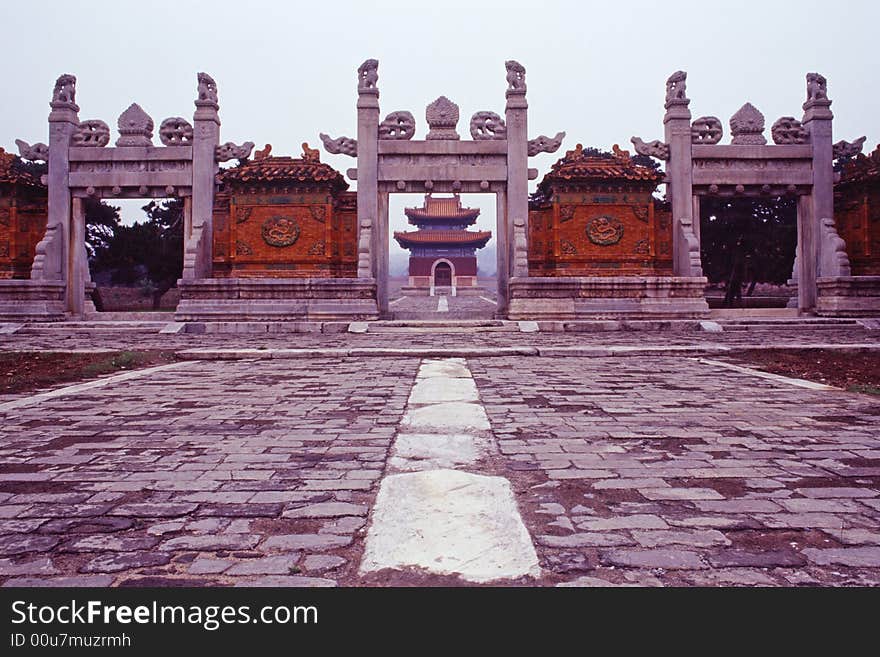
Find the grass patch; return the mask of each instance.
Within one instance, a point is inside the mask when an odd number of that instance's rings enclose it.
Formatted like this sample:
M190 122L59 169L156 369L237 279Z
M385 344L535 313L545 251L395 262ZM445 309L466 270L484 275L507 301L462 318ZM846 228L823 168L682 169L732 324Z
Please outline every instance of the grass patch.
M11 394L28 392L61 384L86 380L124 370L130 370L173 362L175 359L174 352L164 351L121 351L101 353L27 352L0 352L0 394Z
M847 391L880 396L880 386L870 385L852 385L847 387Z

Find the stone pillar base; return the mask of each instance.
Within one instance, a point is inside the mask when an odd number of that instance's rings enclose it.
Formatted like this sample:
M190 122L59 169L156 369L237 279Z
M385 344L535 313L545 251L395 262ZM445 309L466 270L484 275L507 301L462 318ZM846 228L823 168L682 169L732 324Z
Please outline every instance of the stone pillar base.
M0 280L0 321L7 322L42 322L61 321L65 319L65 301L66 283L61 281L26 280Z
M179 280L180 301L175 314L175 321L274 321L356 321L375 320L379 318L376 296L376 282L372 279L340 278L288 278L268 279L246 278L225 278L219 279Z
M576 320L599 319L677 319L704 318L709 316L709 309L703 292L707 281L704 277L623 277L541 277L515 278L510 281L509 291L510 297L508 318L512 320Z
M880 276L853 276L849 277L818 278L817 282L818 294L816 313L821 316L852 317L868 317L880 316Z

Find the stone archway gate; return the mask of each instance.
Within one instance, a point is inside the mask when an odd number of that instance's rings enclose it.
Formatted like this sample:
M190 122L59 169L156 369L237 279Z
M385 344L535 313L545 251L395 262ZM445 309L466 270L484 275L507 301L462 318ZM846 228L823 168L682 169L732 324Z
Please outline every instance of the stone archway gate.
M75 76L66 74L59 77L54 87L49 118L49 144L16 141L23 159L47 162L48 214L46 234L37 246L30 280L2 281L2 314L31 319L61 319L67 316L80 316L89 309L88 292L91 285L85 246L84 200L182 197L184 201L184 279L210 278L212 218L218 163L248 156L254 146L250 141L240 146L230 142L220 145L217 85L209 74L199 72L193 124L178 116L163 120L159 128L160 147L153 144L154 121L138 104L132 104L120 116L117 123L120 135L113 147L109 146L110 128L102 119L79 120Z
M516 257L515 225L523 232L528 218L528 181L537 177L537 170L528 168L528 158L542 152L556 152L566 133L559 133L552 139L542 136L532 140L527 138L527 110L525 68L514 60L506 61L507 81L505 117L489 111L476 112L470 120L470 141L461 139L456 129L459 118L459 107L443 95L426 108L426 118L429 128L425 140L414 140L415 120L410 111L394 111L380 122L378 78L378 60L368 59L358 69L357 138L320 136L327 151L333 154L345 154L357 158L357 168L348 170L349 177L357 180L358 220L360 234L358 277L376 279L379 313L386 317L388 313L389 194L402 192L491 193L496 195L497 241L498 314L503 317L507 313L508 283L511 276L528 276L526 257Z

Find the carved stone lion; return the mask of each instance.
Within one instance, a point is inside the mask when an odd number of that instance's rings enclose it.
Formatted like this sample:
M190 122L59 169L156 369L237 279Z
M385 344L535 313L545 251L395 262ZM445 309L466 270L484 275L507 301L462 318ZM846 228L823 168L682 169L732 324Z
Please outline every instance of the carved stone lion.
M53 91L52 103L75 104L76 86L76 76L68 74L63 74L57 78Z
M378 68L379 62L375 59L368 59L362 63L358 69L358 92L373 91L377 90L378 74Z
M198 82L198 101L215 104L218 102L217 86L213 78L205 72L199 72L197 76Z
M682 104L688 101L686 94L686 85L687 73L683 71L676 71L667 79L666 86L666 104Z
M507 73L506 79L508 83L508 91L526 92L526 84L525 79L526 69L518 62L514 60L509 60L505 62Z
M827 81L825 77L817 73L808 73L806 77L807 83L807 102L818 100L827 100Z
M507 133L505 121L498 114L488 111L480 111L473 115L470 122L470 133L473 140L501 140L506 138Z

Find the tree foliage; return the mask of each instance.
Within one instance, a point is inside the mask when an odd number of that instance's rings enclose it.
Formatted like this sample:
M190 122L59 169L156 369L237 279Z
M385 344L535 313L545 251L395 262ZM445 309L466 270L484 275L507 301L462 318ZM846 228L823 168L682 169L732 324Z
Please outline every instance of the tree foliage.
M92 273L108 272L113 283L125 285L141 285L153 298L153 307L157 308L163 294L173 287L182 274L183 260L183 203L182 198L150 202L142 208L147 216L145 221L127 225L118 224L105 233L96 219L106 210L95 210L96 223L94 231L97 235L91 263Z
M761 199L722 198L704 197L701 201L701 256L704 273L711 283L726 283L729 287L748 283L751 291L755 283L783 284L791 277L797 238L797 212L795 199L784 197Z

